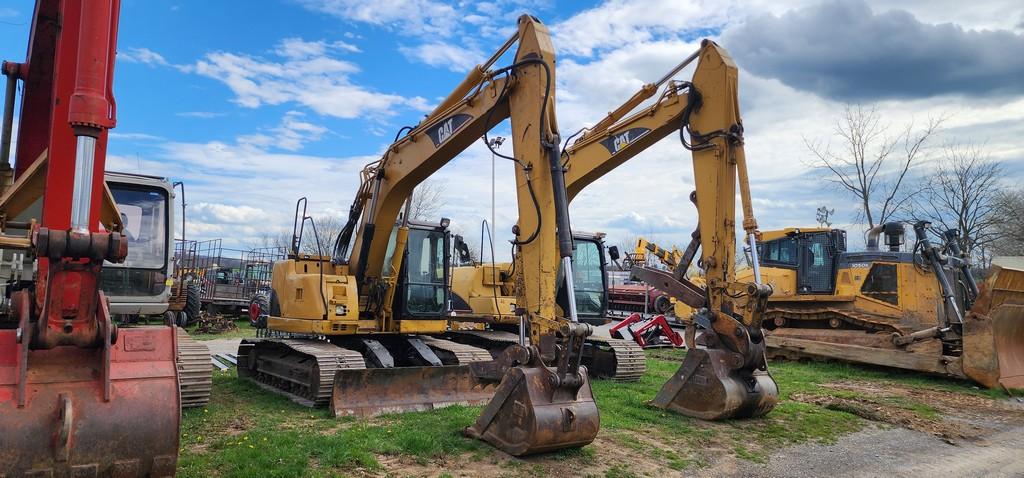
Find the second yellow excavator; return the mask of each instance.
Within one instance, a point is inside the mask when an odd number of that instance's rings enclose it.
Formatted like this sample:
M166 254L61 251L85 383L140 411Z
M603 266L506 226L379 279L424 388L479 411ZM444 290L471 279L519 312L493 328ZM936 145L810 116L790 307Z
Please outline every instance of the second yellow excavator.
M753 239L758 231L752 209L743 146L743 129L738 108L738 70L724 49L706 39L698 50L657 82L648 84L563 151L566 186L569 201L590 184L674 131L679 131L685 147L693 153L696 192L691 197L698 206L699 226L692 249L684 253L684 273L700 245L708 287L699 287L681 275L640 267L633 271L644 280L695 309L686 337L690 350L682 366L651 402L656 406L704 419L760 416L771 410L777 402L777 386L767 371L764 336L761 326L766 300L772 291L755 276L749 283L735 280L735 199L738 183L746 234ZM465 279L482 304L487 304L485 288L490 285L496 304L503 284L523 282L516 259L513 266L484 266L472 272L477 279ZM669 81L696 59L700 58L691 82ZM667 86L654 103L627 117L645 101L655 96L662 85ZM707 347L697 348L694 338L700 328ZM592 361L603 356L592 348L587 355ZM689 131L689 141L682 133Z

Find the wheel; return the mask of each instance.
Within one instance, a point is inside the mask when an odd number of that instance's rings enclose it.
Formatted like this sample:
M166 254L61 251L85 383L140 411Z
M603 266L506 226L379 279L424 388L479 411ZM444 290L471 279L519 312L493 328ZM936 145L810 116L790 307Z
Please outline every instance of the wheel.
M187 327L189 324L189 318L188 314L184 311L178 311L177 314L177 319L176 324L177 322L178 327L183 328Z
M662 295L655 298L654 309L657 314L665 314L671 310L673 306L669 297L665 295Z
M163 312L163 320L166 325L177 325L176 318L174 311L167 311Z
M251 298L248 308L248 315L251 326L258 328L266 328L266 318L270 313L271 309L270 304L270 299L266 292L259 292Z
M202 304L201 299L201 289L198 283L191 282L186 285L186 299L185 306L182 312L186 326L191 321L195 321L199 319Z

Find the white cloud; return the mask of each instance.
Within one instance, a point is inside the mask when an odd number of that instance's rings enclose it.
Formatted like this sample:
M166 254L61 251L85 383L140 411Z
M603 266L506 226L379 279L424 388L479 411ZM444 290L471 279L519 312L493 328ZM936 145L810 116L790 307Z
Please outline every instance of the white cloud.
M132 141L152 141L163 140L164 138L158 136L142 133L126 133L114 131L110 131L108 134L109 139Z
M736 11L731 3L711 0L609 0L598 6L581 12L552 27L554 42L559 52L590 57L598 50L626 48L639 52L638 44L666 37L679 37L687 34L692 35L701 30L717 29L726 24L730 13Z
M225 116L226 113L217 112L199 111L190 111L188 112L182 112L176 113L176 116L194 118L206 119L210 119Z
M284 117L280 125L271 129L270 135L259 133L240 136L238 140L238 144L267 149L275 148L290 151L300 150L306 142L319 140L323 134L327 132L327 128L303 120L304 114L296 111L289 111Z
M457 72L466 72L484 60L483 55L474 47L465 46L439 42L431 42L412 47L403 46L398 49L410 62L419 62L436 67L442 67Z
M265 213L262 210L251 206L234 206L225 204L204 202L199 202L192 205L188 212L194 214L191 219L197 219L201 222L208 222L232 224L254 224L258 223Z
M137 63L152 66L170 66L169 62L160 54L147 48L124 48L117 51L117 59L121 60L128 63Z
M430 0L379 0L370 2L361 0L299 0L302 5L312 10L329 14L346 20L362 22L385 27L407 34L447 36L454 32L462 14L448 3Z
M322 42L307 42L294 38L281 41L275 49L275 54L282 57L284 61L273 61L243 54L220 52L210 53L189 68L196 73L223 82L235 95L234 101L243 107L256 108L262 105L278 105L286 103L298 103L320 114L344 118L356 118L368 115L377 117L392 115L395 107L407 105L418 109L423 102L417 98L408 99L398 95L377 92L353 82L350 76L361 71L355 63L330 57L330 52L340 47Z
M336 50L354 53L358 53L362 51L355 45L342 41L337 41L329 43L324 40L314 41L306 41L300 38L286 38L275 47L274 52L278 55L287 58L297 60L308 59L325 56L332 50Z

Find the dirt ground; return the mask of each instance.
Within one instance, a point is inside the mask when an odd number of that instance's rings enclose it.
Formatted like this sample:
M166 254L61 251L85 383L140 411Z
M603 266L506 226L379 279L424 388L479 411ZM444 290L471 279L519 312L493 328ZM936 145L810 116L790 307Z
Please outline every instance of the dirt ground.
M1024 404L1014 399L998 400L957 393L852 381L827 384L840 394L849 393L851 398L819 395L795 395L793 399L855 414L871 422L864 430L843 437L833 444L806 444L769 451L767 461L759 463L736 457L714 440L707 440L699 453L703 460L682 471L671 470L664 457L671 453L672 445L640 434L630 434L629 438L646 449L661 448L667 453L656 459L657 453L638 453L601 434L595 442L593 456L562 458L546 456L510 461L507 455L491 450L487 458L473 461L471 465L454 461L417 463L413 458L380 456L389 476L527 476L666 477L670 476L815 477L871 477L890 476L913 477L997 477L1024 476ZM708 424L708 428L718 428L720 424Z

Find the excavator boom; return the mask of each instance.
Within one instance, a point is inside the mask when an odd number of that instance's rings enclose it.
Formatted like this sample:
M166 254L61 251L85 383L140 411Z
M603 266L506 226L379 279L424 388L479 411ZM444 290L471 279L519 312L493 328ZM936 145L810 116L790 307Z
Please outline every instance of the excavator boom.
M764 336L761 326L765 303L772 291L755 276L753 283L737 282L734 268L736 249L735 212L737 191L740 197L745 235L753 242L758 230L752 209L743 144L743 129L738 102L738 69L725 50L707 39L700 49L656 83L645 87L583 135L565 151L566 179L570 198L592 182L677 130L685 147L692 152L696 190L692 197L698 208L698 229L693 238L699 242L707 281L706 287L699 287L682 276L644 268L634 268L634 275L699 311L693 318L687 334L689 351L683 365L651 402L656 406L707 419L759 416L771 411L777 400L777 386L768 374L764 354ZM698 61L691 83L670 81L673 76L694 60ZM663 83L668 85L652 105L626 117L645 100L654 96ZM683 273L694 254L690 249L678 256ZM695 347L696 328L701 328L707 347Z
M115 106L112 89L119 9L118 0L41 0L36 3L27 58L25 63L4 62L2 70L8 81L3 131L11 132L15 81L24 82L15 168L8 164L10 139L5 133L0 204L3 228L0 244L26 258L36 265L36 275L18 276L19 268L8 272L4 285L11 294L0 320L0 428L4 429L0 457L3 474L13 476L170 476L175 472L178 449L180 410L175 355L177 340L173 326L118 328L113 324L99 282L103 261L122 262L127 254L127 240L119 231L117 215L102 210L110 204L103 182L108 130L115 126ZM37 218L28 206L41 199L42 211Z

